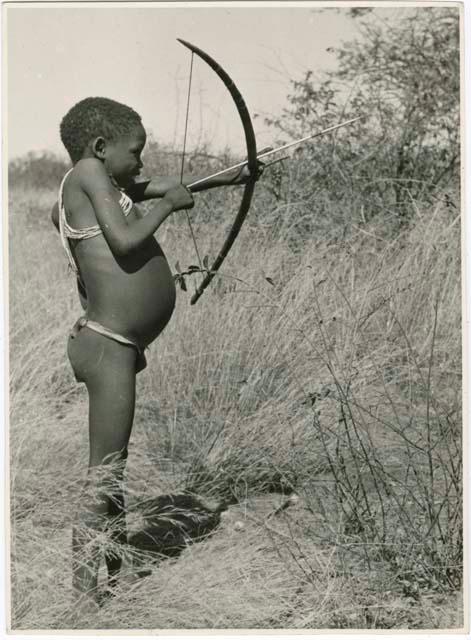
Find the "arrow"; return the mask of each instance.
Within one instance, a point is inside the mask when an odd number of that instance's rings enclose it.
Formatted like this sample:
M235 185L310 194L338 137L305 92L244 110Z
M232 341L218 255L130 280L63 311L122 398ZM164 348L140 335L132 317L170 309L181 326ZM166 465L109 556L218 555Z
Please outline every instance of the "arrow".
M256 159L260 160L278 152L303 143L314 138L348 125L363 118L364 116L360 116L327 128L323 130L283 145L277 148L258 154ZM186 186L190 189L208 180L241 167L247 164L247 161L243 161L230 167L219 171L211 175L196 181Z

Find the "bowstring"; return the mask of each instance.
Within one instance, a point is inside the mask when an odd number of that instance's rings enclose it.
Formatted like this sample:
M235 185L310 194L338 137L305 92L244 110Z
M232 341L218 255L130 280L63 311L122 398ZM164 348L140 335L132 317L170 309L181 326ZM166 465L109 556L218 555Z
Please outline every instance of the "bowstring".
M189 80L187 100L187 104L185 126L183 147L180 177L180 184L183 184L183 178L185 157L189 117L190 101L192 79L193 69L194 53L192 50L191 56ZM197 245L196 239L190 217L188 210L186 208L185 212L191 235L198 261L200 269L203 273L203 265Z

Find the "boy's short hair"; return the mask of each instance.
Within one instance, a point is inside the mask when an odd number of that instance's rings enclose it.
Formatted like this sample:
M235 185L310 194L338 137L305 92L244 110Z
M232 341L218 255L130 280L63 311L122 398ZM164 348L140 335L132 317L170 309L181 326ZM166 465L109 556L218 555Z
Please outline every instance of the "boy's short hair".
M95 137L102 136L108 140L113 140L120 136L128 133L136 126L142 124L140 115L129 107L123 104L107 98L97 97L89 97L75 104L63 118L60 125L60 133L61 139L74 164L80 160L89 142Z

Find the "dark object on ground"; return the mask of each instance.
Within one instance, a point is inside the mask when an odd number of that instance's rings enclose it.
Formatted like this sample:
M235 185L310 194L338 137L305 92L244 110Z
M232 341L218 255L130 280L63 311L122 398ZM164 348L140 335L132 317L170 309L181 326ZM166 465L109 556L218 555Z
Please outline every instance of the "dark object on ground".
M203 539L212 533L220 523L220 514L227 508L227 504L214 501L207 502L203 499L190 494L158 496L139 503L135 508L143 517L145 521L144 528L132 534L128 541L130 545L147 554L170 557L178 556L189 543Z

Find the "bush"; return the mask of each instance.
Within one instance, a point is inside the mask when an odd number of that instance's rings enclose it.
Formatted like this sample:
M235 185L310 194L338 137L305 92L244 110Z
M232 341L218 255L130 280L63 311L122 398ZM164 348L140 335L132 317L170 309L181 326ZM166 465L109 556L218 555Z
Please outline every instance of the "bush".
M288 99L289 105L278 118L266 120L290 140L357 116L363 116L362 120L299 150L294 189L292 173L282 192L283 196L313 203L326 200L348 204L355 203L365 219L384 214L386 208L402 221L410 215L410 201L431 203L438 193L448 190L448 196L459 189L460 145L460 63L459 8L436 7L402 11L380 10L355 13L360 37L332 51L338 62L337 70L316 76L309 70L302 79L292 82L292 92Z
M14 159L9 162L8 171L9 188L12 189L18 188L18 190L24 189L57 190L62 179L70 166L65 160L50 152L30 152L19 158Z

